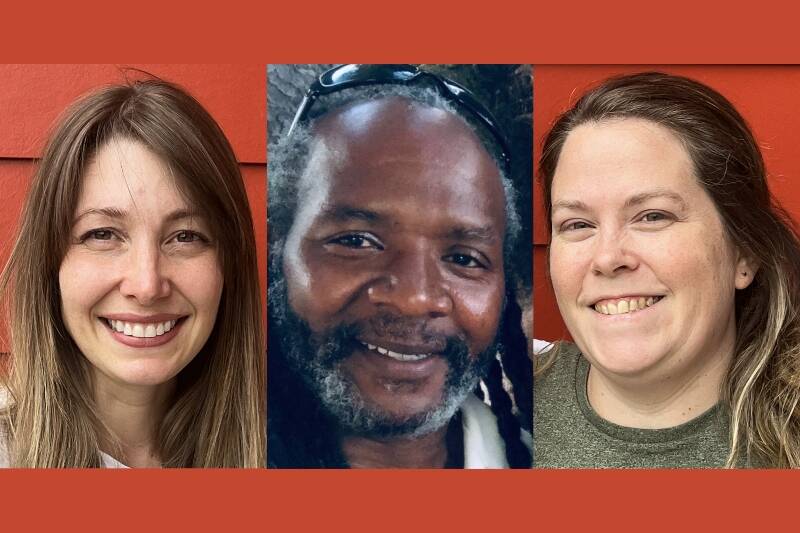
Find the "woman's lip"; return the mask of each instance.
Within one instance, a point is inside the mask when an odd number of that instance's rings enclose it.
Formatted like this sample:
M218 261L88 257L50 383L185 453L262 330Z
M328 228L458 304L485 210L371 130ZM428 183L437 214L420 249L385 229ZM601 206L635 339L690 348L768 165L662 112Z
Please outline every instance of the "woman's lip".
M114 313L110 314L97 315L101 318L126 322L145 323L157 323L178 320L189 315L185 315L170 313L162 313L150 315L142 315L131 313Z
M176 336L184 321L179 319L171 330L159 336L153 337L136 337L126 335L111 328L106 320L100 319L113 339L127 346L137 348L147 348L161 346L171 341Z

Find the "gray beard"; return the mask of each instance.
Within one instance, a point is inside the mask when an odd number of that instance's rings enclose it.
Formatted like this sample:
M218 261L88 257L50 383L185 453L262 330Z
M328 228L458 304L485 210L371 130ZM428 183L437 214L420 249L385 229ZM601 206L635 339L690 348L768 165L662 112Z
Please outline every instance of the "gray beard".
M359 327L353 324L336 327L315 335L308 325L290 307L284 280L273 279L268 292L273 313L280 328L281 344L288 360L294 369L316 395L319 402L345 433L375 438L416 438L440 429L449 422L470 393L475 389L498 350L497 341L476 357L471 357L465 341L454 337L447 338L447 347L442 355L449 364L441 399L438 404L426 411L406 417L400 418L366 402L357 386L342 371L341 364L352 352Z

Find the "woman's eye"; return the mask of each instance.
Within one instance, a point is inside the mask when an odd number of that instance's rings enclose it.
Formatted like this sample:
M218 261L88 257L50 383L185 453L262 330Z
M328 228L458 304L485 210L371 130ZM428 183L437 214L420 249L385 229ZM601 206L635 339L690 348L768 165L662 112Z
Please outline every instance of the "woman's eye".
M366 236L359 234L348 234L336 238L329 241L329 243L338 245L353 249L367 249L374 248L380 250L384 248L374 240Z
M561 231L574 231L591 228L591 225L587 222L580 220L576 220L574 221L568 221L560 226Z
M661 222L671 220L671 217L666 213L658 211L652 211L643 214L639 216L638 220L643 222L652 223Z
M109 229L95 229L87 232L82 235L80 239L81 242L84 242L88 240L101 241L108 241L114 238L114 232Z
M189 243L204 240L199 234L191 231L180 231L175 237L176 242Z

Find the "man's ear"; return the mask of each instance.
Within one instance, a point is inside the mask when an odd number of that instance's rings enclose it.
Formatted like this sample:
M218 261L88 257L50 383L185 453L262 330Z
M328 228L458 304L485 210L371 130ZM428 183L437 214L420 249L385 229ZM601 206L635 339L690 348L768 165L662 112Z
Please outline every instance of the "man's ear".
M739 258L736 265L735 276L735 288L741 290L747 288L752 283L759 268L759 262L749 255L744 255L740 250L739 254Z

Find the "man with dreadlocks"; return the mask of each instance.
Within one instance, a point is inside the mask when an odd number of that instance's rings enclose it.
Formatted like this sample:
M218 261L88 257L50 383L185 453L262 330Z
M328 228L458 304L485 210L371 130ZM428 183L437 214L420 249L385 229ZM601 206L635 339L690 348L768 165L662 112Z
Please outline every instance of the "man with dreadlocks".
M508 367L527 360L513 284L507 281L508 257L519 229L511 184L505 175L510 169L507 145L493 118L462 86L407 65L345 65L324 73L311 87L287 134L270 151L269 229L270 261L268 353L268 467L523 468L531 466L530 437L520 426L502 382L503 374L498 355ZM517 406L531 404L530 376L526 390L517 390ZM491 408L474 395L483 377Z

